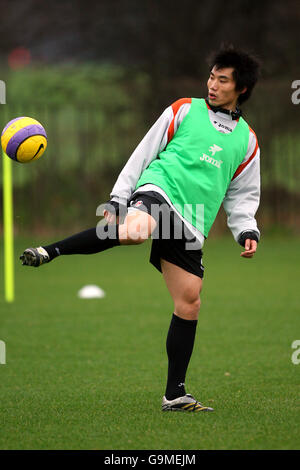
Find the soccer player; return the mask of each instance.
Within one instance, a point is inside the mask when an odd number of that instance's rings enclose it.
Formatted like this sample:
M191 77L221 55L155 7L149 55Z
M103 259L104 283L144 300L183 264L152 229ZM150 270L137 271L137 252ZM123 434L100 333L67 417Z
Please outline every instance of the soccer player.
M244 247L241 256L247 259L252 258L256 251L260 235L255 218L260 198L260 153L256 135L243 118L240 107L250 96L257 81L259 65L254 57L231 46L219 50L211 60L207 84L208 92L206 99L192 98L181 98L165 110L135 150L121 172L110 194L111 198L103 213L107 225L89 229L47 246L26 249L20 258L24 265L39 266L61 255L97 253L116 246L138 244L152 237L150 261L162 274L174 303L174 307L166 342L168 361L167 383L162 402L162 411L176 410L196 412L213 410L185 392L185 381L187 370L193 349L199 312L204 269L202 262L202 247L222 203L227 215L227 222L236 242Z

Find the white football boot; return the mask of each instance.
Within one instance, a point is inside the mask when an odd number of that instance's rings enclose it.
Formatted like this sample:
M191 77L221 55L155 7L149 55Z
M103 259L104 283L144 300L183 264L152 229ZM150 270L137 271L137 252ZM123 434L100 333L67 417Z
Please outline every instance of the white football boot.
M198 401L190 394L187 394L183 396L172 400L167 400L165 396L163 397L162 402L162 411L187 411L191 412L210 411L210 412L215 410L210 407L204 405Z
M43 264L47 263L50 261L50 257L45 249L41 247L36 247L38 248L30 248L26 249L22 255L20 257L21 262L22 260L22 265L38 267Z

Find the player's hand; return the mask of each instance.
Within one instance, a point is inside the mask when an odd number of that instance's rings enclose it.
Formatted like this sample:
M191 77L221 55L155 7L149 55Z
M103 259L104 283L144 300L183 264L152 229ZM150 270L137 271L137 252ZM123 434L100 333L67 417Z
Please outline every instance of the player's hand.
M118 223L121 222L122 224L126 216L127 210L127 206L123 204L121 204L115 201L109 201L105 204L103 214L105 220L110 224Z
M104 210L104 214L103 212L104 217L108 223L108 224L112 224L115 223L116 219L116 215L109 212L110 211Z
M241 254L242 257L248 258L252 258L254 255L257 249L257 244L256 240L246 239L245 242L245 252L244 250Z

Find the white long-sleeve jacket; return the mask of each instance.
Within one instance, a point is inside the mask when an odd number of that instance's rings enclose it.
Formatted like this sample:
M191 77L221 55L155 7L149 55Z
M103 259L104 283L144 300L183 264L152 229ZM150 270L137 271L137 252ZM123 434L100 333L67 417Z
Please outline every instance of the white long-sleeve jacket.
M244 159L236 171L228 188L223 202L223 206L227 215L227 224L237 242L242 233L249 230L255 231L259 239L260 234L255 217L259 204L260 196L260 152L256 135L250 127L248 148ZM110 194L112 200L125 204L135 191L136 184L141 174L165 147L175 134L182 121L191 108L190 100L184 98L177 101L167 108L151 128L134 151L122 170ZM211 122L218 131L225 133L232 132L238 122L229 115L219 112L215 112L209 109L209 115ZM171 202L163 190L155 185L147 184L138 188L138 192L152 190L160 193L171 206ZM203 245L204 241L204 235L186 221L182 219ZM176 213L182 218L175 208Z

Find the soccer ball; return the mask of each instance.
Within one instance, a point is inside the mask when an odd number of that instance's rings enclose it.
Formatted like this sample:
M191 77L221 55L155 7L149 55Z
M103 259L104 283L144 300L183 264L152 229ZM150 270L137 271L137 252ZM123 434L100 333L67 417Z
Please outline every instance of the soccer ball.
M35 119L28 117L19 117L10 121L4 128L1 135L1 144L4 152L12 159L21 163L28 163L39 159L43 154L47 146L47 136L44 127Z

